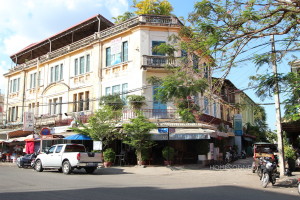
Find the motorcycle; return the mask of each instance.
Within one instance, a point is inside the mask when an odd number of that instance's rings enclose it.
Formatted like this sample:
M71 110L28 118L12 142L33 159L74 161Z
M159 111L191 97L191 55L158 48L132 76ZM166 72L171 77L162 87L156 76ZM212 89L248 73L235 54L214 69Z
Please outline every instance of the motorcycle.
M261 158L262 164L260 165L261 175L261 183L263 188L267 187L267 186L271 181L272 185L275 185L277 177L278 179L280 175L278 171L277 170L277 164L275 160L270 161L272 160L271 159Z

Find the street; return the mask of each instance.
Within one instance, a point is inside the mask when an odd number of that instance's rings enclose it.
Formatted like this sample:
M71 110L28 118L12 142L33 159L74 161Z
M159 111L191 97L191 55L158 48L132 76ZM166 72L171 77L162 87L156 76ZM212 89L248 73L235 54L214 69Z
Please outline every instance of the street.
M92 175L87 174L82 170L78 170L69 175L65 175L56 171L45 171L40 173L36 172L32 169L19 169L14 165L0 164L0 200L26 200L41 199L45 200L60 199L70 200L77 199L101 199L118 200L123 199L137 200L160 199L171 200L181 199L214 200L223 199L238 200L243 199L248 200L258 199L287 200L299 197L296 186L286 186L281 184L273 186L271 184L266 188L261 188L258 176L254 174L244 165L233 164L231 169L223 169L219 167L201 169L195 166L181 166L169 168L161 166L150 166L145 168L132 166L130 167L121 167L103 168L99 169Z

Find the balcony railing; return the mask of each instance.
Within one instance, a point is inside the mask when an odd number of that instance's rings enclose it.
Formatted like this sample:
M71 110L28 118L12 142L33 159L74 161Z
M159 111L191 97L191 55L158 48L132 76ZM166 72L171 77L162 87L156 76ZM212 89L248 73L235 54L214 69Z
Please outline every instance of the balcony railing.
M71 51L73 51L88 45L92 42L105 39L105 38L109 37L126 30L134 26L141 25L146 25L148 24L152 26L181 26L182 24L176 17L170 16L143 15L138 16L116 25L94 34L75 42L56 50L39 57L40 63L42 63L46 61L63 55ZM10 72L20 70L36 65L37 61L37 58L28 61L25 63L16 66L10 70Z
M143 115L144 116L149 119L177 119L179 118L178 114L177 114L175 109L142 109L140 110ZM128 120L137 116L135 112L133 110L129 109L124 109L123 111L122 120Z
M150 67L161 68L167 66L179 66L180 63L178 58L171 58L164 56L153 56L143 55L143 61L142 66L145 67Z

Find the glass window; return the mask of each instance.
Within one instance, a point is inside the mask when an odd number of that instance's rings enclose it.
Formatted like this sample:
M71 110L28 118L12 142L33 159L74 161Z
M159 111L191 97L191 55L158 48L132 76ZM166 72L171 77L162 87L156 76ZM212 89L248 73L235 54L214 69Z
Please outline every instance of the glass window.
M63 64L61 64L60 67L60 80L63 80Z
M126 101L126 100L128 89L128 83L124 83L123 85L122 83L122 99L125 103Z
M89 110L89 91L88 91L86 92L85 93L85 110Z
M90 72L90 56L88 53L86 56L86 72Z
M33 88L36 88L36 74L38 73L34 73L33 76Z
M73 97L73 112L77 112L77 94L74 94Z
M52 146L48 151L47 153L49 154L53 153L56 146Z
M13 82L13 92L16 92L17 83L17 79L14 79Z
M112 94L119 94L120 92L120 85L116 85L112 87Z
M59 80L58 77L59 79L59 67L57 64L55 67L55 76L54 80L55 82Z
M106 49L106 66L111 66L111 48L109 47L107 48Z
M83 97L84 93L79 93L79 110L77 111L83 111L83 107L84 101Z
M78 61L77 57L74 61L74 74L75 76L78 75Z
M217 117L217 105L215 101L213 106L214 108L214 117Z
M122 62L128 61L128 42L126 41L122 43Z
M165 43L165 41L152 41L152 55L159 55L163 56L166 54L160 53L154 50L155 47L160 45L161 44Z
M205 114L209 114L209 106L208 103L209 105L208 100L205 96L204 98L204 112Z
M85 147L81 145L77 145L76 144L72 145L67 145L65 149L65 152L85 152Z
M64 146L61 145L57 146L57 147L55 151L55 153L60 153L62 149L62 147Z
M33 88L33 74L30 74L30 89Z
M105 90L105 94L106 96L111 94L111 88L110 87L106 87Z
M21 90L20 89L20 78L18 78L17 81L17 91Z
M54 82L54 67L51 67L50 77L50 81L51 83Z
M84 64L85 60L84 62L84 57L80 57L80 67L79 71L80 69L79 74L83 74L84 72Z

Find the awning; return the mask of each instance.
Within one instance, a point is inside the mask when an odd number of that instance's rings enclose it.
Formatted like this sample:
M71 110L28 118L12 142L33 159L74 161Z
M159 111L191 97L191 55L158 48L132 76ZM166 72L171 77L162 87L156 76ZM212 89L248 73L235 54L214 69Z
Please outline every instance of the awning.
M93 139L88 136L81 134L74 134L76 135L71 135L67 137L64 138L64 140L91 140Z
M175 131L173 128L171 133L169 130L169 140L193 140L206 139L210 139L210 134L215 130L197 128L195 129L189 129L179 128L175 128ZM155 129L150 131L152 141L153 140L168 140L168 134L167 132L159 133L158 129Z
M8 134L9 138L10 138L25 137L33 133L32 131L14 130L16 131L9 132Z

